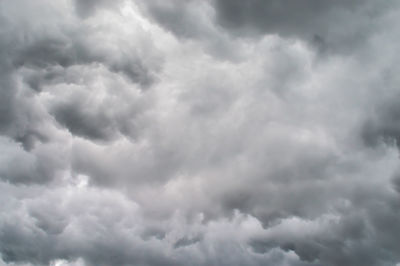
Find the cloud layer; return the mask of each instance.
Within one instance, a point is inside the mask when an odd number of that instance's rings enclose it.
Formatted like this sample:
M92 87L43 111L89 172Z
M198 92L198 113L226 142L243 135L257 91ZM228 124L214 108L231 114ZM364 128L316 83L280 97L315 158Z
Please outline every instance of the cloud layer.
M0 3L0 209L0 265L190 265L387 266L400 264L400 166L399 155L400 125L398 62L399 4L395 1L238 1L213 0L167 1L40 0L36 1L18 0Z

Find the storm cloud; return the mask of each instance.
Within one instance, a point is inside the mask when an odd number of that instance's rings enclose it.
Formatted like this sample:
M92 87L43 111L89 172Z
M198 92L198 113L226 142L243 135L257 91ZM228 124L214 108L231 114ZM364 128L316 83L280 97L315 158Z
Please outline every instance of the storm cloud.
M16 0L0 2L0 211L0 265L150 265L186 265L395 266L400 264L400 123L398 61L400 4L395 1L305 1L143 0L106 1L100 0Z

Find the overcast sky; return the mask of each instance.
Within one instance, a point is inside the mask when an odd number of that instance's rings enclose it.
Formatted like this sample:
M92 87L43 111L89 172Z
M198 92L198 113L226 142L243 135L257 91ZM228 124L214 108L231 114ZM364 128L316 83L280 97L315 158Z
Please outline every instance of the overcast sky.
M0 0L0 265L103 266L115 265L150 266L400 266L400 51L400 1L391 0L11 0Z

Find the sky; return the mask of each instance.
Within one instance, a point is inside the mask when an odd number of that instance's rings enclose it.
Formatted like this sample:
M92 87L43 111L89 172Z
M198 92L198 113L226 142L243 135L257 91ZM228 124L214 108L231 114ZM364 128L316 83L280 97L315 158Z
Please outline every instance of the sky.
M400 52L400 2L395 0L245 0L0 0L0 265L101 266L117 265L150 266L400 266Z

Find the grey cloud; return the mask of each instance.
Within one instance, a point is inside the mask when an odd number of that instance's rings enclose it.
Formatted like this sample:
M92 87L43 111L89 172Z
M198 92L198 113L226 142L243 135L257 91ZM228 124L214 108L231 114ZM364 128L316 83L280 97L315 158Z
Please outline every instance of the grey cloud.
M74 0L75 8L78 15L83 18L86 18L93 14L99 7L104 7L111 6L109 1L103 0Z
M108 140L115 137L114 135L116 131L113 128L112 121L105 116L105 114L97 114L85 113L80 110L85 110L85 106L81 103L78 102L57 106L55 110L53 111L55 119L62 125L66 127L72 134L90 139L99 140ZM71 105L76 104L78 105Z
M134 140L140 137L141 131L140 125L141 118L152 103L148 102L142 96L134 97L119 87L125 84L117 83L110 88L105 88L107 94L112 92L114 99L101 99L97 101L92 99L94 93L99 92L100 88L93 88L93 89L78 87L75 92L58 101L54 101L49 108L50 113L61 126L65 126L73 135L80 136L92 140L108 141L116 139L119 136L124 135Z
M209 1L186 1L176 0L167 2L155 0L149 1L136 1L142 12L148 16L151 21L156 23L183 42L193 40L197 40L205 51L214 57L222 60L235 61L240 61L242 58L242 51L243 47L234 42L235 38L227 32L220 30L220 27L216 26L214 22L214 10Z
M41 184L49 182L61 174L57 170L65 168L68 164L65 160L65 147L61 147L60 144L54 143L48 143L30 152L25 150L11 139L2 137L0 146L7 156L1 158L1 164L0 175L1 179L5 180L12 183L21 184L28 184L37 183Z
M180 239L174 244L174 248L179 248L188 246L193 245L199 242L202 238L198 236L192 238L184 237Z
M299 38L313 46L321 52L343 52L348 53L353 51L367 40L369 36L380 29L380 17L389 10L392 3L377 3L373 1L362 1L358 0L346 1L318 1L314 0L298 1L260 1L256 0L246 1L215 0L202 2L198 1L176 1L172 4L154 0L144 3L145 9L158 23L178 36L186 38L207 39L208 43L220 38L219 46L224 47L219 51L234 49L229 47L229 41L238 37L250 38L264 36L265 34L278 35L294 39ZM202 17L200 11L195 13L194 9L203 10L207 15ZM222 40L227 32L231 34L226 42ZM210 28L210 23L218 23ZM213 47L210 52L217 48ZM218 33L214 35L213 31Z
M307 230L307 224L311 224L315 222L311 220L305 221L301 226L299 223L296 233L288 233L288 238L285 237L286 231L277 229L274 237L274 226L269 229L271 236L266 238L260 237L256 237L249 243L256 252L265 252L277 246L285 250L292 250L299 255L300 258L306 261L323 261L325 265L385 265L382 261L395 264L398 260L398 254L396 237L390 235L389 231L395 230L399 218L394 215L388 215L373 207L375 204L369 206L365 206L357 211L353 210L350 212L341 213L326 224L317 221L315 228L321 227L323 231L314 235L315 232ZM373 201L382 207L392 200L396 201L395 198L389 200L375 198ZM398 203L397 206L388 207L397 213L398 207ZM380 248L384 246L390 246L394 248ZM376 235L385 236L376 238ZM334 249L334 254L330 251Z
M147 1L142 4L147 12L151 14L159 24L170 30L175 34L182 37L191 38L207 34L209 33L209 29L207 29L207 25L201 24L204 23L198 9L201 8L202 3L198 1L186 1L176 0L169 2L156 0L154 1Z
M104 207L106 206L113 216L109 218L109 226L115 226L113 219L117 218L122 210L125 216L129 209L121 210L119 206L120 202L110 198L104 201L102 209L90 203L92 196L76 195L86 202L86 206L74 206L75 202L71 202L67 199L66 206L56 206L62 203L62 199L52 193L45 195L49 198L37 198L27 203L31 213L31 220L22 221L17 212L12 212L14 223L4 221L0 236L2 243L8 243L0 246L5 262L29 262L39 265L46 265L51 261L57 259L73 260L78 257L82 257L88 265L109 265L119 264L134 265L138 263L145 265L177 265L169 261L164 255L157 252L151 254L151 247L138 243L143 246L138 249L138 253L132 254L129 247L133 242L122 232L109 232L108 242L103 242L98 236L92 235L90 227L96 231L102 227L98 222L98 215L107 218ZM77 222L71 222L69 216L70 211L75 212ZM95 220L82 211L92 209ZM85 236L83 241L79 240L80 236ZM100 193L106 197L107 193ZM133 231L128 234L134 236ZM125 228L129 231L133 229ZM150 251L147 255L146 250Z
M61 17L56 18L49 16L50 24L54 23L56 26L43 26L39 19L26 28L17 16L14 22L5 12L2 16L3 21L2 28L1 55L8 60L2 61L2 76L1 80L2 86L1 95L2 93L1 131L9 136L22 143L25 149L32 149L36 143L47 141L50 136L41 130L47 121L43 118L44 114L36 100L37 96L29 92L29 87L37 92L42 92L44 87L50 87L60 83L74 84L82 82L82 77L70 75L70 69L76 66L84 66L102 64L112 72L122 75L135 84L139 84L140 88L148 88L154 81L154 73L142 59L135 48L129 47L125 44L121 55L107 48L102 44L101 35L83 25L79 25L79 21L63 21ZM159 69L159 60L146 57L147 62L156 60L150 68ZM44 10L58 12L57 7L53 6L54 11L44 2L37 5L43 5ZM101 40L88 42L86 35L96 35ZM4 3L5 8L13 9L14 5ZM21 76L25 84L18 83ZM104 133L98 133L105 139ZM31 15L35 16L34 7ZM151 49L147 44L147 51Z
M398 109L397 49L399 8L393 1L381 3L370 1L247 1L118 1L113 3L101 0L79 1L20 0L0 3L0 57L0 110L0 264L11 265L275 265L279 266L396 265L400 262L399 240L400 180Z
M277 265L284 265L285 261L291 261L282 253L273 254L263 258L244 253L237 244L225 242L221 229L226 226L228 230L235 230L225 221L219 221L212 225L203 225L195 221L189 222L178 218L174 223L182 223L187 229L179 228L174 224L166 236L169 240L178 239L175 244L152 238L145 240L138 238L138 233L146 231L153 221L148 219L146 224L140 223L143 218L140 208L116 192L101 190L85 189L73 192L68 196L64 195L64 191L57 190L53 191L39 189L36 194L24 195L23 188L8 187L21 195L19 199L11 197L9 203L1 208L9 211L8 218L2 217L0 236L0 248L4 262L28 262L38 265L46 265L53 261L61 259L73 261L81 258L86 265L112 265L116 264L133 265L188 265L227 265L238 262L248 265L262 265L266 260ZM187 245L195 242L200 246L199 238L178 238L185 230L199 230L207 230L216 231L204 236L199 250L192 249L193 245ZM11 209L14 203L23 200L29 211L29 219L22 216L24 212L20 207ZM156 221L167 228L171 221ZM211 245L215 252L208 249L206 245ZM231 255L222 259L219 254Z
M380 14L388 5L378 5L372 1L316 1L312 0L302 1L251 1L247 2L235 1L215 0L215 6L218 22L224 27L237 34L277 34L295 38L299 37L324 49L333 50L347 50L351 48L355 45L360 45L370 33L372 28L377 27L376 20Z
M43 36L39 39L27 44L18 51L18 57L13 61L17 68L23 66L30 68L30 67L42 69L47 69L51 70L51 68L58 65L65 68L75 65L98 63L102 63L109 67L111 71L122 73L133 82L141 84L145 87L151 85L152 81L152 74L142 62L140 58L130 53L125 54L119 58L118 57L112 58L107 50L102 49L102 47L96 47L79 39L84 37L72 34L72 36L63 36L57 40L52 37ZM43 77L45 79L51 79L51 74Z
M395 97L389 101L391 102L386 102L378 106L377 107L375 112L371 116L365 123L363 127L362 135L364 140L366 144L371 145L377 145L380 141L391 142L395 142L396 145L399 145L400 141L400 108L399 108L396 100L399 96L393 96Z

